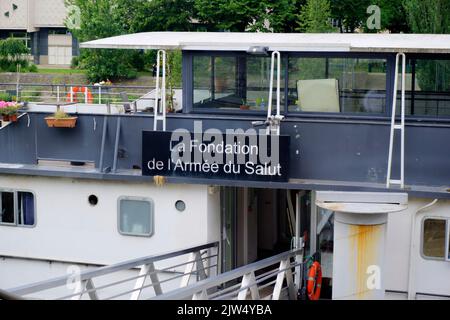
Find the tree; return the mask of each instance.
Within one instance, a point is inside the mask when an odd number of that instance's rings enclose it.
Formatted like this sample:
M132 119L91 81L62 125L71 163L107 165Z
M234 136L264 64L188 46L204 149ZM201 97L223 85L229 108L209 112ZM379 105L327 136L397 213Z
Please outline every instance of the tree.
M356 29L361 27L367 18L367 8L372 4L370 0L332 0L331 3L332 17L338 20L339 26L341 32L355 32Z
M66 0L68 5L77 6L80 10L81 15L80 20L80 28L71 28L70 31L81 41L86 41L129 33L123 22L123 18L117 9L123 0ZM80 58L80 65L87 70L88 79L93 82L109 79L113 80L120 78L132 78L137 75L137 71L133 64L134 58L141 53L130 50L124 51L100 49L90 49L88 50L82 50Z
M406 13L405 9L403 5L403 0L374 0L372 3L380 7L381 11L381 30L388 30L393 33L408 32L409 29L406 17Z
M281 32L288 33L295 32L297 29L298 15L306 1L307 0L267 0L261 2L261 8L248 28L248 31L271 32Z
M450 0L404 0L404 5L408 22L413 33L422 33L445 34L450 33Z
M26 46L23 40L11 38L8 38L4 40L0 40L0 69L6 71L15 72L18 65L23 69L29 68L29 63L26 57L29 53L29 50Z
M296 25L296 20L299 11L305 0L204 0L195 0L195 16L199 21L204 30L209 31L223 31L242 32L246 31L277 32L294 32Z
M305 32L316 33L323 33L332 31L331 22L331 9L329 0L307 0L307 2L303 9L300 15L300 30Z
M252 22L260 8L260 2L256 0L196 0L194 5L196 12L196 16L206 31L225 31L244 32L251 22Z
M446 34L450 33L450 0L404 0L404 6L406 11L408 22L412 32L420 33ZM416 71L418 84L422 90L428 91L443 92L450 91L450 62L447 60L417 60ZM440 79L437 79L438 75L440 75Z
M191 20L194 14L194 0L154 0L150 1L146 0L119 0L116 9L118 18L121 20L120 24L127 30L132 33L138 32L159 31L190 31L196 29Z

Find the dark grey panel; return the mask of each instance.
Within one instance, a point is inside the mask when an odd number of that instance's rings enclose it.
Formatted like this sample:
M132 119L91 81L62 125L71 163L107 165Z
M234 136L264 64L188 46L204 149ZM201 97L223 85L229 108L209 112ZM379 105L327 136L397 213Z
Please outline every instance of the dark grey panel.
M81 161L98 161L100 153L103 120L103 116L89 116L79 115L76 127L72 129L62 128L49 128L46 124L43 113L33 117L33 121L37 129L37 157L40 159L51 159Z
M30 126L28 126L28 119L26 115L19 118L18 122L8 125L0 130L0 161L7 163L30 164L36 164L35 134L36 128L34 122L30 120Z
M40 55L48 55L48 29L43 28L39 30L39 47L38 52L39 50Z
M378 121L298 119L291 118L282 123L282 134L291 135L290 162L290 178L298 180L329 181L341 181L350 183L370 183L383 184L386 178L390 122L383 120ZM36 155L41 158L87 161L93 161L99 166L103 128L103 118L107 118L103 168L112 167L114 159L114 149L118 116L90 115L80 115L76 129L66 129L48 128L44 120L45 113L30 113L30 127L27 127L26 116L21 118L19 122L0 130L0 162L32 164L36 162ZM405 173L407 185L444 186L450 187L450 149L447 144L450 139L450 124L429 124L414 122L406 127L406 148ZM142 130L153 130L153 117L146 115L122 115L118 149L118 170L128 170L141 164ZM216 128L221 130L237 128L248 129L256 118L233 116L176 114L168 116L167 131L183 128L193 131L195 120L202 120L203 129ZM393 178L397 177L399 164L399 149L397 145L393 168ZM96 123L94 131L94 118Z
M74 38L76 37L72 35L72 56L79 56L79 42L77 38Z

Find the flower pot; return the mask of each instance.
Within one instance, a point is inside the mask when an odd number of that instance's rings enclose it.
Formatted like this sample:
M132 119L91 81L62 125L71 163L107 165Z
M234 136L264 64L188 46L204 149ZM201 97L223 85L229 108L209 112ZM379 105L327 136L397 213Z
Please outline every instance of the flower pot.
M242 110L249 110L250 108L250 106L246 105L241 105L240 108Z
M3 121L8 122L10 121L10 116L5 114L5 115L2 116Z
M46 117L45 119L47 123L48 127L65 128L73 128L76 126L77 118L78 117L74 117L62 118L58 119L53 117Z
M17 114L11 114L13 115L9 115L9 120L12 122L17 122L18 117Z
M216 78L215 81L214 85L215 87L215 93L220 93L225 92L226 87L227 83L226 79L220 78Z

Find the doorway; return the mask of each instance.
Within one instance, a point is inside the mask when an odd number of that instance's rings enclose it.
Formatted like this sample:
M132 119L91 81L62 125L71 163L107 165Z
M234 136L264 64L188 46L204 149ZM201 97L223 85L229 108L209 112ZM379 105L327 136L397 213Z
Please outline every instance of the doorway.
M293 249L296 230L296 211L300 210L300 231L301 235L309 230L310 221L309 208L309 192L300 193L296 190L249 188L223 187L221 194L222 222L222 270L226 271Z

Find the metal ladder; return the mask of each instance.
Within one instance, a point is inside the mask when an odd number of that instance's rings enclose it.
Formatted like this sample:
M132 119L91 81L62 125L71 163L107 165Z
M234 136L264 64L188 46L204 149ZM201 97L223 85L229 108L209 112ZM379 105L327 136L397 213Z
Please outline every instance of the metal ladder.
M271 69L269 90L269 97L267 115L267 119L266 123L268 124L267 130L267 134L273 133L279 136L280 132L280 122L285 118L280 113L281 103L280 105L281 97L280 89L281 83L281 55L279 51L273 51L271 57ZM276 114L272 116L272 102L273 92L274 78L275 60L277 60L277 77L276 100Z
M162 130L166 131L166 50L158 50L157 55L156 85L155 94L154 119L154 131L158 130L158 121L162 121ZM161 58L162 56L162 64L163 62L162 69L162 79L160 79ZM160 87L160 80L161 82L161 90Z
M396 56L396 62L395 73L394 88L391 121L390 139L389 152L386 187L390 188L391 184L399 185L402 190L405 187L404 176L405 148L405 104L406 70L406 55L403 53L398 53ZM400 130L401 136L401 143L400 176L400 180L391 179L392 171L393 149L394 146L395 130ZM396 122L397 94L398 88L398 82L399 66L400 56L402 59L402 76L401 99L401 120L400 124Z

